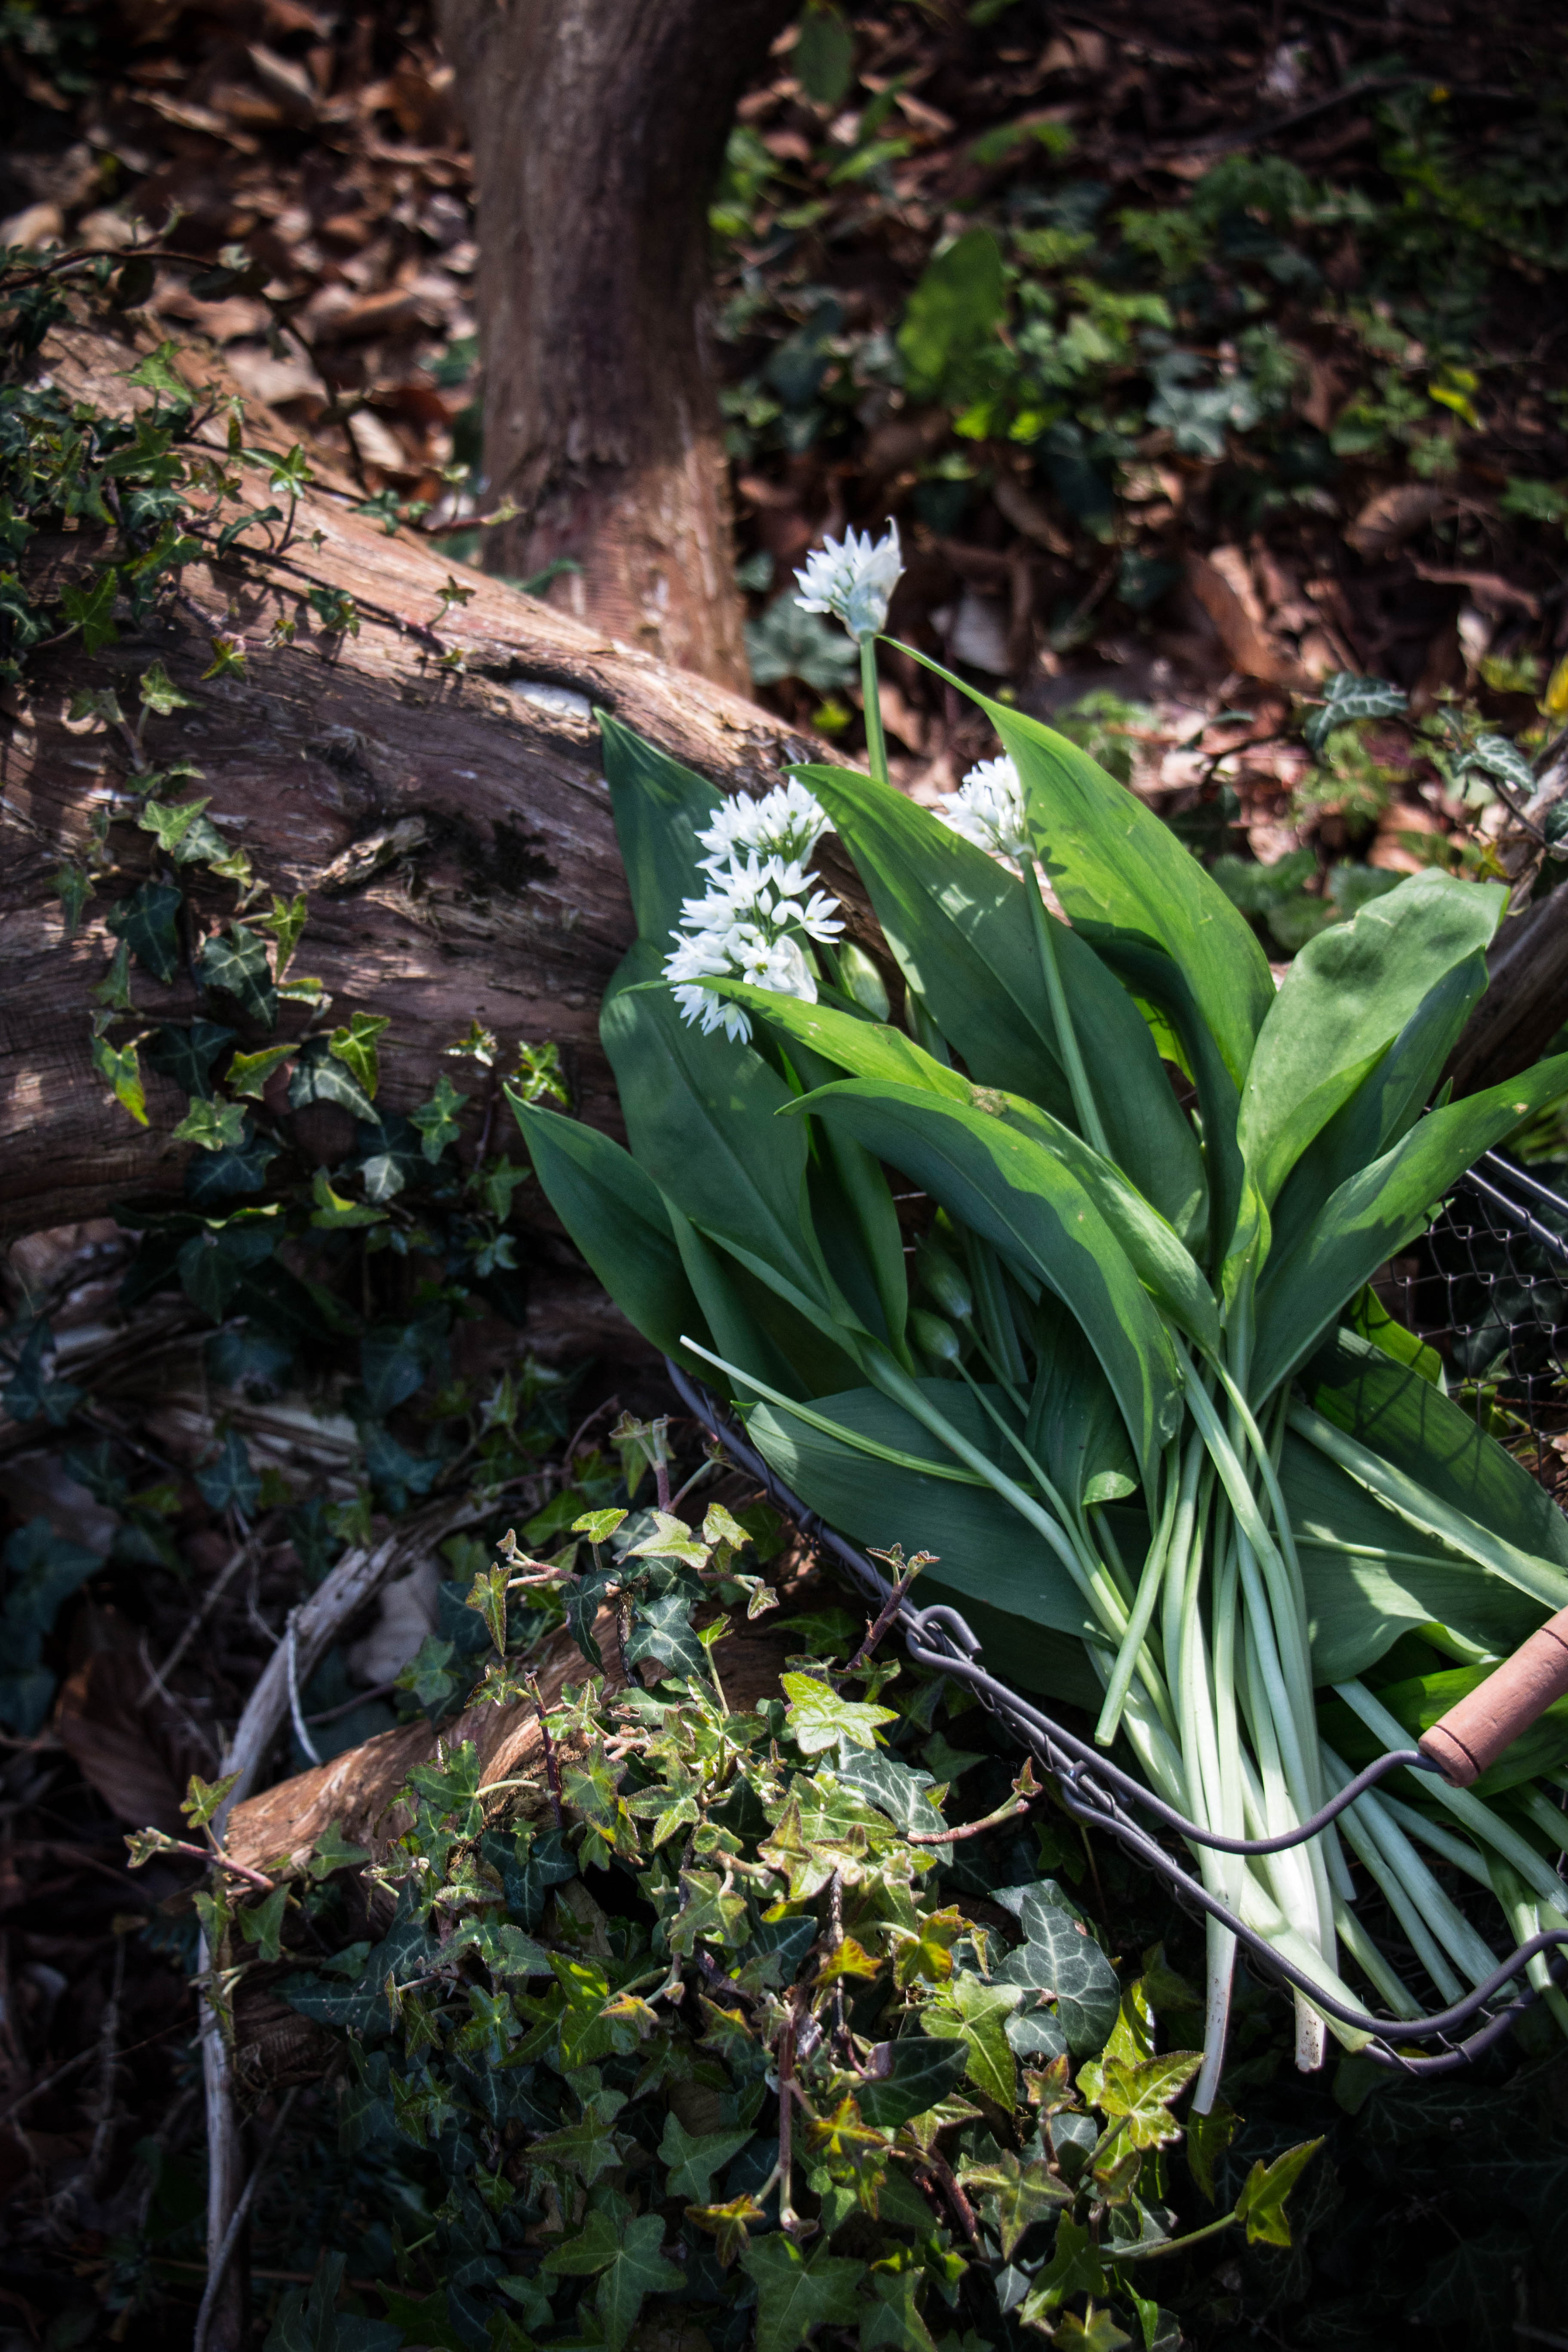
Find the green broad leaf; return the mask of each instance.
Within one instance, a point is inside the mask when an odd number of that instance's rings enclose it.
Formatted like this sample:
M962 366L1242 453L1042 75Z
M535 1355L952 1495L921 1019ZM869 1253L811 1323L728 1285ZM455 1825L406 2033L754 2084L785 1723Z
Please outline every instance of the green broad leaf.
M430 1163L437 1162L447 1146L457 1140L461 1131L459 1110L471 1098L457 1088L445 1072L439 1073L435 1092L428 1099L409 1113L410 1123L420 1132L422 1155Z
M900 971L977 1083L1019 1094L1070 1124L1073 1105L1057 1045L1037 940L1023 883L986 854L898 793L849 771L804 768L796 772L826 807L858 866ZM1099 1082L1097 1099L1112 1158L1148 1201L1178 1227L1202 1213L1205 1188L1201 1154L1163 1070L1148 1024L1123 987L1078 931L1055 922L1052 932L1063 988L1084 1062ZM1174 839L1151 816L1149 820L1174 849Z
M65 919L67 940L73 940L78 933L86 902L94 893L96 886L91 877L79 866L68 862L51 877L50 887L60 898Z
M864 2121L880 2128L894 2128L924 2114L952 2094L963 2078L968 2065L967 2047L960 2041L933 2041L926 2037L907 2035L883 2046L889 2072L876 2080L857 2087L857 2100Z
M667 2168L667 2195L700 2207L710 2203L713 2175L723 2170L752 2139L750 2126L698 2135L689 2132L672 2111L667 2116L658 2154Z
M542 2268L554 2273L600 2275L594 2305L602 2326L607 2352L621 2352L636 2324L646 2294L676 2292L685 2285L685 2272L661 2256L665 2223L657 2214L646 2214L618 2223L604 2211L593 2211L579 2235L546 2256Z
M665 1196L665 1205L681 1261L713 1340L712 1361L731 1373L731 1393L744 1400L772 1392L794 1398L836 1391L858 1380L862 1367L847 1350L849 1333L834 1334L823 1317L809 1318L731 1254L699 1231L676 1202ZM700 1354L703 1343L691 1333L691 1353Z
M805 1199L808 1140L805 1127L779 1124L773 1114L796 1098L753 1050L685 1023L668 988L661 983L625 988L605 1005L600 1032L616 1076L631 1147L641 1168L701 1233L721 1243L765 1284L810 1318L848 1321L809 1223Z
M1288 2248L1292 2242L1284 2208L1286 2201L1310 2160L1323 2144L1321 2137L1294 2147L1266 2166L1260 2159L1255 2163L1236 2205L1236 2218L1245 2223L1248 2244L1260 2242Z
M1487 950L1508 903L1501 886L1479 885L1430 870L1411 877L1363 907L1351 922L1332 925L1309 942L1292 962L1259 1032L1242 1094L1238 1137L1250 1173L1270 1206L1300 1155L1372 1071L1436 987Z
M145 1099L145 1088L134 1042L120 1048L113 1045L106 1035L100 1034L91 1040L92 1067L106 1083L118 1102L140 1126L148 1125Z
M1402 689L1388 681L1340 670L1323 679L1323 702L1310 713L1303 728L1303 740L1315 758L1321 756L1329 737L1336 729L1365 719L1397 716L1407 709L1407 697Z
M799 1673L788 1673L780 1679L788 1702L787 1719L789 1731L804 1753L813 1755L837 1745L841 1741L868 1749L876 1748L879 1726L897 1720L897 1711L843 1698L826 1682Z
M1182 1419L1179 1375L1168 1334L1122 1246L1078 1176L1058 1158L999 1118L907 1087L877 1081L847 1081L822 1089L797 1104L829 1124L841 1122L867 1149L907 1175L963 1225L994 1244L1016 1272L1044 1284L1076 1316L1110 1383L1144 1475L1152 1483L1159 1454Z
M323 1230L344 1230L375 1225L386 1222L386 1211L366 1203L357 1203L333 1191L327 1171L319 1168L314 1173L312 1186L315 1205L310 1219L312 1228Z
M174 1080L189 1097L205 1099L215 1093L211 1066L234 1040L235 1031L200 1018L184 1026L165 1026L153 1033L146 1046L148 1065L155 1071ZM244 1093L247 1089L236 1087L233 1091Z
M850 1747L842 1749L834 1771L841 1786L850 1787L887 1814L901 1831L929 1832L943 1827L942 1812L927 1793L939 1784L936 1774L912 1769L880 1750ZM943 1785L952 1776L943 1774ZM791 1630L799 1630L792 1620Z
M329 1037L328 1052L348 1070L367 1098L373 1101L379 1084L378 1040L391 1024L389 1016L375 1016L358 1011L352 1015L350 1024L334 1029Z
M684 1871L680 1874L681 1907L667 1929L670 1953L690 1961L699 1941L733 1949L748 1940L747 1905L743 1895L727 1891L717 1872Z
M248 1138L247 1117L241 1104L216 1099L194 1099L186 1114L172 1132L174 1140L194 1142L209 1152L241 1150Z
M342 1868L354 1867L371 1859L370 1851L344 1840L339 1821L334 1817L314 1839L308 1868L310 1876L315 1880L322 1880Z
M684 1332L705 1343L710 1332L677 1247L670 1218L657 1186L631 1154L593 1128L522 1101L509 1092L515 1116L545 1195L597 1278L640 1332L660 1349L701 1377L705 1368L680 1345Z
M214 1511L238 1510L247 1515L254 1511L260 1490L260 1480L251 1465L244 1442L233 1429L226 1432L215 1459L195 1473L195 1482L204 1499Z
M82 586L68 585L60 591L61 612L72 627L81 629L84 651L89 656L118 641L118 630L112 616L119 588L117 574L111 568L97 575L91 582Z
M605 710L596 710L616 830L639 935L667 952L669 933L679 924L682 901L700 887L698 832L708 825L722 804L722 797L710 784L642 739Z
M984 1601L1005 1612L1009 1670L1027 1661L1051 1632L1075 1637L1092 1628L1081 1596L1052 1549L973 1472L956 1463L922 1424L878 1390L864 1388L821 1398L811 1422L768 1403L748 1414L748 1434L780 1478L827 1523L860 1543L900 1543L909 1553L924 1548L939 1555L941 1581L963 1603ZM1010 1471L1017 1463L972 1391L959 1382L932 1380L920 1385L963 1439ZM1004 1408L1002 1392L991 1390L991 1402Z
M705 1677L706 1661L703 1646L689 1622L689 1599L679 1591L671 1591L637 1605L634 1614L632 1629L624 1644L624 1657L628 1666L650 1658L676 1677Z
M715 982L715 993L742 1005L753 1016L853 1076L885 1079L923 1088L967 1105L973 1089L959 1072L931 1056L899 1029L859 1014L756 988L742 982L724 980Z
M969 1970L955 1974L920 2011L921 2031L932 2039L960 2042L965 2052L965 2075L976 2087L1010 2113L1016 2095L1016 2066L1006 2032L1006 2022L1023 1998L1016 1983L989 1982Z
M302 1041L289 1082L289 1103L295 1109L317 1101L333 1102L370 1126L378 1125L374 1107L347 1066L330 1052L327 1039L318 1035Z
M250 1053L236 1053L226 1075L226 1083L232 1094L249 1099L261 1100L268 1079L291 1057L296 1049L293 1045L284 1045Z
M755 2352L795 2352L817 2326L851 2325L859 2315L858 2284L865 2272L861 2262L833 2256L825 2239L808 2258L784 2233L775 2232L749 2243L740 2256L740 2263L758 2289Z
M1000 1963L993 1974L996 1985L1054 1995L1069 2051L1079 2058L1100 2050L1117 2022L1121 1999L1120 1982L1105 1955L1071 1913L1057 1903L1037 1902L1028 1906L1025 1916L1027 1941Z
M1568 1087L1568 1055L1558 1055L1511 1080L1427 1114L1393 1150L1339 1186L1286 1254L1271 1255L1259 1286L1251 1395L1260 1401L1303 1361L1378 1268L1428 1226L1445 1192L1481 1154Z
M1025 1433L1025 1444L1060 1494L1079 1509L1126 1496L1138 1486L1138 1465L1115 1396L1080 1327L1069 1318L1059 1318L1051 1328L1039 1328L1036 1377Z
M828 0L811 0L801 19L799 34L791 55L791 67L812 104L835 110L841 105L853 81L855 51L853 32L839 9Z
M110 908L106 919L110 931L126 941L140 964L164 984L173 981L180 966L180 946L174 921L182 903L182 893L172 886L149 880Z
M130 986L130 950L128 943L122 939L117 943L104 978L93 987L91 992L95 1002L108 1012L134 1012L136 1008Z
M1110 2292L1101 2261L1101 2251L1086 2226L1078 2224L1070 2215L1065 2215L1058 2225L1051 2259L1036 2275L1032 2290L1020 2308L1020 2317L1028 2325L1037 2325L1071 2295L1081 2293L1098 2298ZM1053 2329L1052 2340L1060 2340L1060 2329ZM1116 2341L1128 2341L1118 2330Z
M1196 2075L1203 2063L1201 2053L1177 2052L1134 2060L1111 2054L1081 2069L1077 2082L1080 2096L1101 2111L1108 2121L1124 2124L1119 2145L1142 2150L1173 2145L1183 2137L1183 2127L1169 2112L1172 2105Z
M160 716L169 715L178 708L195 708L195 699L183 692L169 677L162 661L154 661L140 677L138 690L141 703Z
M1479 736L1456 766L1456 778L1480 770L1530 801L1537 791L1541 783L1528 758L1510 739L1495 733Z
M1161 949L1179 966L1235 1083L1244 1079L1255 1038L1274 1000L1274 983L1268 961L1247 920L1166 825L1077 746L1038 722L988 698L918 656L984 709L1019 771L1033 838L1066 913L1078 933L1092 946L1103 933L1128 935L1144 945ZM1091 1072L1098 1066L1084 1040L1086 1061Z
M268 957L267 943L258 932L238 922L231 922L226 934L213 934L205 940L197 959L205 987L231 996L249 1016L269 1028L275 1025L278 1002Z

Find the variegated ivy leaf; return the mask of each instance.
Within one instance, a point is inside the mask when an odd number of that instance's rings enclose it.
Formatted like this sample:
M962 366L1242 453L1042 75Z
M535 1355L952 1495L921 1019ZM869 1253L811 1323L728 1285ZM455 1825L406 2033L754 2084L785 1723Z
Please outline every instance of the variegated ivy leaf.
M1303 728L1303 740L1315 757L1321 755L1330 734L1339 728L1364 719L1400 715L1407 707L1407 698L1403 689L1388 681L1340 670L1324 680L1324 701L1309 717Z

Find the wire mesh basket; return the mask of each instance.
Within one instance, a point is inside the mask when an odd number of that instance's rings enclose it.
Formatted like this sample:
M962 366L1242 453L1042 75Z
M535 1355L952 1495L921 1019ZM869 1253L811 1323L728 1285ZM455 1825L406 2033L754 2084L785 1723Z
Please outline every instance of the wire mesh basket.
M898 1624L912 1662L965 1684L1050 1776L1069 1815L1109 1834L1163 1880L1183 1907L1223 1920L1261 1974L1303 1990L1321 2011L1370 2038L1362 2054L1394 2073L1424 2078L1463 2069L1510 2032L1544 1988L1521 1979L1539 1955L1552 1982L1568 1977L1568 1931L1546 1931L1517 1948L1485 1982L1445 2011L1413 2019L1381 2017L1332 2000L1210 1893L1160 1837L1237 1854L1272 1853L1310 1840L1377 1782L1404 1768L1435 1774L1437 1767L1415 1747L1388 1752L1350 1780L1323 1809L1290 1832L1268 1840L1226 1840L1184 1817L1093 1747L980 1664L981 1644L959 1611L944 1603L919 1610L897 1593L871 1560L823 1522L778 1479L720 1402L671 1363L668 1374L684 1404L805 1535L843 1567L888 1625ZM1386 1310L1440 1356L1450 1394L1496 1433L1560 1502L1568 1489L1568 1200L1494 1151L1471 1169L1420 1244L1384 1271L1374 1286Z

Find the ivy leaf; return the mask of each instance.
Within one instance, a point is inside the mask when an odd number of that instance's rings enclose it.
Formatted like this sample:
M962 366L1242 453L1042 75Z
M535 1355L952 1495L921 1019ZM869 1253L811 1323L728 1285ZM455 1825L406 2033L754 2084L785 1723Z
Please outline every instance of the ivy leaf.
M994 2200L998 2234L1004 2258L1010 2261L1016 2246L1030 2227L1052 2212L1072 2205L1074 2191L1054 2176L1041 2159L1024 2166L1015 2153L1004 2150L993 2162L964 2168L961 2184L967 2189L980 2189L989 2191Z
M1314 757L1321 754L1329 735L1337 729L1362 719L1397 716L1407 708L1407 697L1402 689L1387 681L1342 670L1331 675L1323 683L1324 701L1311 712L1303 728L1303 740Z
M258 1947L259 1958L265 1962L276 1962L281 1956L281 1932L290 1891L286 1884L278 1886L259 1903L241 1910L237 1916L237 1923L247 1942Z
M92 1039L91 1056L94 1070L108 1083L114 1097L139 1125L147 1126L145 1090L134 1043L117 1048L101 1034Z
M464 1606L475 1611L482 1617L497 1652L504 1658L506 1653L509 1570L498 1563L477 1573L465 1599Z
M370 1859L369 1850L350 1843L343 1838L339 1821L334 1817L314 1839L308 1867L309 1876L320 1882L342 1868L354 1866Z
M682 1872L680 1880L683 1907L668 1927L668 1941L671 1953L691 1960L698 1940L723 1947L738 1947L747 1939L745 1897L732 1891L726 1891L716 1872Z
M1020 1997L1017 1987L988 1982L970 1971L956 1975L948 1986L921 2011L921 2031L933 2038L962 2041L966 2052L967 2077L1007 2111L1014 2105L1016 2084L1016 2065L1005 2027Z
M98 719L107 726L124 726L124 717L117 695L110 688L86 688L73 691L68 707L68 719L75 723L89 719Z
M937 2105L955 2089L967 2070L967 2049L963 2042L907 2036L882 2047L889 2072L858 2088L857 2095L864 2120L883 2129L900 2126Z
M921 1978L935 1985L948 1981L952 1976L952 1948L968 1924L954 1906L942 1910L922 1913L917 1919L914 1932L898 1944L894 1979L901 1989Z
M1476 768L1485 771L1527 800L1536 793L1539 780L1526 757L1510 740L1497 733L1479 736L1458 766L1457 773L1467 773Z
M586 1536L591 1545L596 1549L608 1541L616 1529L626 1519L627 1514L624 1509L610 1507L591 1512L580 1517L571 1523L570 1533Z
M1124 2123L1118 2144L1140 2150L1172 2145L1182 2137L1181 2127L1169 2112L1170 2105L1189 2084L1202 2064L1201 2053L1178 2052L1136 2061L1110 2055L1083 2068L1079 2078L1081 2094L1111 2121Z
M374 1108L347 1067L329 1052L327 1040L319 1036L304 1041L289 1083L289 1102L296 1109L318 1101L332 1102L351 1111L359 1119L374 1127L377 1124Z
M249 1099L261 1100L267 1081L279 1066L290 1058L296 1047L287 1044L249 1053L237 1053L227 1071L226 1082L233 1094Z
M1109 2289L1099 2250L1087 2227L1077 2223L1070 2214L1064 2213L1058 2226L1050 2261L1036 2274L1034 2287L1018 2313L1026 2325L1039 2325L1045 2315L1057 2308L1070 2295L1081 2293L1096 2297L1107 2295Z
M160 716L168 715L178 708L195 708L195 699L183 692L169 677L162 661L154 661L138 681L141 703Z
M1120 2010L1121 1990L1114 1970L1100 1948L1066 1908L1047 1900L1028 1901L1024 1918L1029 1940L997 1967L994 1981L1053 1994L1069 2050L1078 2057L1100 2052L1114 2026Z
M77 935L87 899L94 894L95 885L85 870L75 864L68 863L52 877L50 886L61 901L65 919L67 940L73 940Z
M792 1672L782 1676L782 1685L790 1703L787 1710L788 1728L804 1754L816 1754L843 1740L870 1750L877 1745L877 1727L898 1719L894 1710L842 1698L827 1684L806 1675Z
M927 2281L924 2267L911 2252L906 2258L873 2263L866 2274L876 2301L869 2308L863 2307L859 2341L860 2352L936 2352L935 2343L919 2307Z
M195 1485L211 1509L219 1511L234 1508L247 1517L254 1511L260 1490L260 1480L250 1465L247 1450L236 1431L228 1430L215 1461L195 1472Z
M744 2190L731 2202L702 2207L688 2206L685 2216L716 2239L715 2253L721 2266L726 2270L749 2243L749 2226L766 2218L764 2210L748 2192Z
M529 2163L563 2168L575 2174L589 2187L601 2174L623 2162L627 2144L615 2134L609 2123L592 2108L574 2123L530 2143Z
M84 651L89 656L118 640L118 629L111 616L119 584L115 572L111 569L100 573L87 587L67 586L61 590L60 604L67 621L82 631Z
M886 1753L853 1748L843 1753L835 1770L841 1784L854 1789L889 1817L901 1832L940 1830L943 1817L926 1793L937 1784L931 1772L914 1770Z
M52 1330L47 1320L35 1321L25 1340L12 1377L0 1393L7 1415L16 1423L25 1423L42 1412L52 1426L62 1426L84 1394L79 1387L52 1379L47 1368L54 1351Z
M446 1148L460 1134L460 1122L456 1114L458 1108L471 1099L454 1086L446 1073L439 1074L433 1096L409 1113L410 1123L421 1133L423 1157L432 1164L438 1160Z
M154 1071L174 1080L191 1097L205 1099L215 1092L210 1067L226 1047L234 1042L234 1030L199 1018L185 1026L166 1025L154 1032L147 1045L147 1062Z
M160 849L177 865L197 863L226 856L226 844L203 814L210 803L210 795L186 803L167 803L150 799L144 803L136 818L138 827L155 835Z
M109 930L126 940L138 961L163 983L172 982L179 969L180 954L174 919L182 902L182 893L174 887L149 880L110 908L107 917Z
M124 373L123 380L132 386L153 392L155 397L165 396L181 405L193 406L196 396L174 364L179 354L179 345L172 341L163 341L132 369Z
M832 2256L824 2242L809 2260L791 2240L779 2231L748 2245L739 2259L758 2289L758 2315L755 2338L756 2352L795 2352L818 2325L851 2325L859 2315L858 2287L864 2270L860 2262Z
M130 950L126 940L121 940L117 944L104 978L92 988L91 994L97 1003L111 1012L132 1012L136 1009L130 987Z
M1304 2169L1323 2143L1320 2138L1295 2146L1266 2167L1260 2159L1255 2163L1236 2205L1236 2218L1244 2221L1248 2243L1264 2242L1287 2249L1292 2242L1284 2210L1286 2200Z
M1188 2115L1185 2152L1188 2167L1202 2193L1211 2205L1217 2200L1215 2167L1233 2137L1242 2118L1227 2103L1221 2099L1206 2116Z
M267 2339L267 2352L395 2352L405 2340L402 2326L338 2312L336 2305L342 2285L347 2257L338 2252L322 2255L310 2288L293 2287L283 2296ZM433 2330L428 2305L383 2295L389 2311L395 2300L411 2317L420 2341L433 2344L461 2341Z
M236 1785L240 1776L237 1771L210 1784L196 1775L191 1775L184 1798L181 1800L179 1809L194 1829L205 1827L216 1816L226 1797Z
M208 667L201 674L203 682L231 675L242 677L246 674L247 650L243 639L221 634L211 636L210 644L214 657Z
M709 2205L713 2175L722 2170L751 2140L750 2127L695 2135L689 2132L672 2111L668 2113L658 2153L667 2168L666 2196L684 2199L699 2208Z
M248 1122L243 1105L216 1098L209 1099L197 1098L192 1102L186 1114L173 1131L173 1139L193 1142L211 1152L241 1150L248 1139Z
M357 1203L334 1192L326 1171L318 1169L313 1175L312 1191L316 1205L310 1219L312 1228L322 1230L342 1230L369 1226L385 1222L385 1211L364 1203Z
M273 893L269 913L258 919L262 927L271 931L275 941L275 977L279 981L283 979L307 920L307 898L302 893L289 899Z
M327 1050L348 1069L367 1097L373 1100L379 1083L377 1040L390 1025L390 1016L376 1016L359 1012L353 1013L350 1024L331 1031Z
M255 1137L241 1150L205 1156L187 1163L184 1177L184 1194L193 1206L207 1211L263 1190L268 1166L279 1155L279 1147L259 1137Z
M609 2352L621 2352L637 2321L646 2294L676 2292L685 2285L685 2273L661 2256L665 2225L658 2214L646 2214L618 2224L607 2212L592 2211L580 2236L546 2256L542 2267L548 2272L584 2274L600 2273L595 2304Z
M1118 2325L1106 2308L1095 2308L1086 2318L1071 2312L1064 2314L1052 2333L1052 2342L1070 2352L1121 2352L1133 2341Z
M270 1029L276 1023L277 997L268 963L266 942L258 932L238 922L230 923L226 936L215 933L204 942L198 960L205 986L231 996L250 1016Z
M679 1677L702 1677L705 1666L705 1653L689 1621L689 1601L686 1595L674 1591L637 1605L632 1628L625 1643L625 1658L628 1667L648 1657Z

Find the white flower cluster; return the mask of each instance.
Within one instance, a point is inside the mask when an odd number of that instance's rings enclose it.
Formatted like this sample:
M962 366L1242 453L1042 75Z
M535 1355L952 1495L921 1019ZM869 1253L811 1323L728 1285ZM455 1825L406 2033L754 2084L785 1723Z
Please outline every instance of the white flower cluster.
M663 969L685 1020L699 1023L705 1034L721 1028L733 1040L749 1040L752 1024L744 1010L700 984L705 977L733 977L773 992L816 1001L816 986L802 940L830 941L844 929L835 898L813 888L804 864L828 821L811 793L794 780L756 800L731 799L698 838L705 853L700 867L710 879L706 895L683 901L682 920Z
M850 528L841 542L826 536L823 548L810 552L805 566L795 575L801 592L795 602L807 613L829 614L838 618L858 644L877 635L885 628L891 594L903 571L897 525L890 520L886 535L878 542Z
M942 814L947 824L993 856L1011 864L1020 864L1032 856L1023 792L1016 763L1006 755L982 761L968 772L959 791L941 796Z

